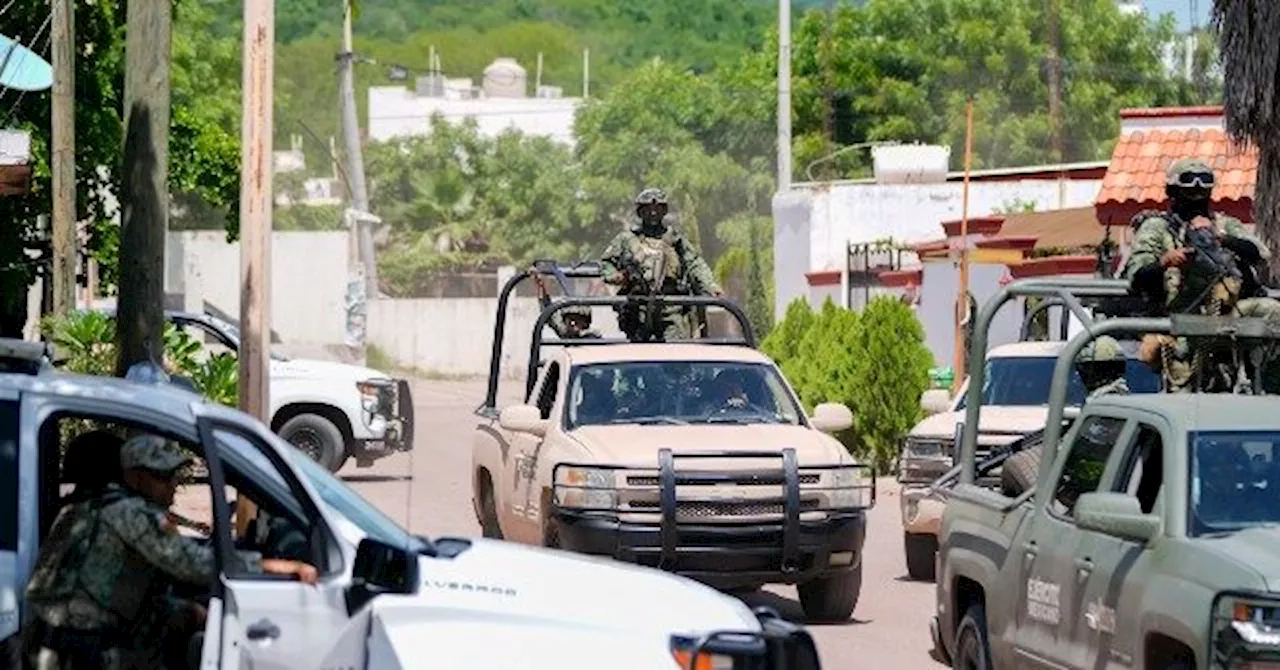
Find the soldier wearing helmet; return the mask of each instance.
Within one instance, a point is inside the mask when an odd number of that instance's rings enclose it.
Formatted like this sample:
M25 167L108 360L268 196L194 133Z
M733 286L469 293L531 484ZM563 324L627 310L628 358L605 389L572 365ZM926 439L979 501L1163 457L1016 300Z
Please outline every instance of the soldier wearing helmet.
M668 209L666 196L660 189L646 188L634 199L636 220L610 242L604 251L601 260L604 282L617 286L619 295L644 295L654 291L666 295L691 295L718 296L724 295L708 265L694 245L667 221ZM662 340L691 337L690 311L687 307L665 306L659 316ZM649 318L637 304L618 308L620 327L629 338L636 339ZM652 337L660 333L648 333Z
M559 338L566 339L593 338L601 338L600 333L591 329L592 321L592 311L590 307L585 305L572 305L559 310L552 314L549 320L549 325ZM540 306L544 309L551 303L551 299L547 291L542 276L535 271L532 275L536 286Z
M1119 344L1114 338L1107 336L1100 336L1087 344L1077 357L1075 363L1075 368L1088 392L1087 400L1109 394L1129 394L1129 389L1126 380L1127 359Z
M1238 219L1212 210L1210 197L1216 180L1213 171L1202 159L1175 160L1166 173L1166 194L1170 203L1166 211L1142 211L1130 221L1136 230L1133 247L1123 272L1134 293L1145 296L1155 314L1185 313L1280 318L1280 303L1268 297L1258 277L1270 254L1265 245L1247 231ZM1189 390L1195 360L1203 360L1184 339L1152 334L1144 344L1142 359L1163 372L1166 390L1176 392Z

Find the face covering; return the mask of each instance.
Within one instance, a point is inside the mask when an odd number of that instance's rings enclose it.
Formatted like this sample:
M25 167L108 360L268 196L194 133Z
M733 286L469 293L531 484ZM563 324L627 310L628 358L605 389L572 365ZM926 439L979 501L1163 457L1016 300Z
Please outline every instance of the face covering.
M1209 199L1206 194L1201 195L1203 190L1193 195L1186 192L1175 192L1172 197L1171 206L1172 211L1180 217L1184 222L1189 223L1195 216L1209 216Z

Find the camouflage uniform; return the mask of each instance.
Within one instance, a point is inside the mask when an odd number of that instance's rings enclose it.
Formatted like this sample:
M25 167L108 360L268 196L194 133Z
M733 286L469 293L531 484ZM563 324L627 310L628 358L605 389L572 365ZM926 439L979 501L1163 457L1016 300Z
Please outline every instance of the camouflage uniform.
M592 319L592 310L589 306L576 305L563 308L552 315L549 320L549 325L559 338L567 339L600 338L601 334L590 327ZM565 320L575 316L585 321L585 327L581 329L576 328ZM548 298L544 305L549 304L550 300Z
M98 496L66 506L57 518L41 551L25 594L32 614L40 619L42 638L30 647L39 651L35 663L40 669L91 667L114 668L157 666L167 628L190 618L191 602L168 597L162 588L170 580L199 585L212 584L216 574L214 548L180 535L167 518L167 509L113 482ZM151 435L131 439L121 448L121 469L143 469L172 473L190 459ZM259 571L261 555L237 551L242 570ZM69 638L83 640L70 646L57 640ZM86 650L84 638L91 638ZM85 649L78 654L73 646Z
M619 294L641 295L650 286L658 286L658 292L667 295L722 295L710 268L693 245L678 231L666 222L666 197L660 189L645 189L635 200L639 220L612 240L602 254L602 277L605 282L619 286ZM659 320L663 340L691 338L690 308L678 306L663 307ZM643 309L623 309L619 310L619 324L630 338L647 323L648 316ZM663 277L655 277L660 264Z
M1265 245L1247 231L1239 219L1216 212L1207 216L1214 224L1211 234L1192 229L1189 222L1172 210L1166 212L1146 211L1134 217L1135 242L1122 274L1137 291L1161 300L1156 309L1165 313L1190 313L1280 319L1280 301L1261 295L1261 288L1253 278L1253 271L1266 263L1270 255ZM1197 359L1198 351L1183 338L1153 335L1158 344L1158 359L1146 361L1163 372L1167 392L1184 392L1188 390L1194 371L1205 362ZM1212 170L1200 160L1184 159L1174 163L1167 173L1167 184L1173 201L1173 189L1185 187L1186 175L1208 175L1207 184L1202 181L1196 185L1204 189L1212 188ZM1197 250L1181 267L1164 268L1158 286L1154 276L1161 271L1162 258L1170 251L1189 248ZM1280 373L1280 369L1274 365L1267 368L1268 381Z

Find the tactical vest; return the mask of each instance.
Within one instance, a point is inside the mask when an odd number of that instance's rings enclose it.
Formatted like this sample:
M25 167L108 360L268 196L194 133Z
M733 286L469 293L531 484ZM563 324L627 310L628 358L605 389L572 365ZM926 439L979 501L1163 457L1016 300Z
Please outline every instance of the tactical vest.
M1135 231L1149 218L1159 218L1165 223L1166 229L1173 241L1173 248L1194 248L1195 252L1182 267L1172 267L1165 270L1164 286L1168 311L1172 313L1196 313L1219 315L1230 312L1242 296L1244 282L1234 254L1222 247L1216 236L1222 225L1220 216L1216 213L1212 214L1213 228L1204 232L1192 230L1189 223L1179 223L1166 211L1144 210L1133 217L1130 222Z

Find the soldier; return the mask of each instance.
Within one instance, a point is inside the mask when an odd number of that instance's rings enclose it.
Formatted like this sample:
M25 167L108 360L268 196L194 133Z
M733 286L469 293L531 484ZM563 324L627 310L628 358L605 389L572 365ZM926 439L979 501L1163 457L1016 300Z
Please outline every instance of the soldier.
M591 329L592 317L591 307L584 305L576 305L566 307L552 314L548 324L561 339L600 338L600 333ZM551 299L540 276L536 272L533 276L537 289L540 306L545 309L551 303Z
M1268 249L1255 237L1250 235L1238 219L1210 210L1210 197L1215 181L1212 169L1201 160L1185 159L1174 162L1167 171L1166 188L1170 208L1164 212L1149 210L1134 217L1133 223L1137 230L1133 247L1123 272L1135 293L1145 296L1157 314L1188 313L1274 318L1280 319L1280 302L1268 297L1257 275L1270 257ZM1166 391L1181 392L1189 390L1194 371L1208 363L1184 339L1155 334L1145 339L1141 358L1164 373ZM1274 367L1267 368L1267 377L1274 377Z
M611 241L602 255L603 281L619 287L619 295L645 295L652 289L663 295L706 295L720 297L723 293L705 260L684 236L666 222L668 207L665 194L657 188L647 188L635 198L637 221ZM690 338L691 329L688 307L666 306L659 318L662 340ZM618 308L620 329L631 339L638 339L650 317L634 305Z
M200 586L211 585L216 576L213 548L178 533L167 512L176 491L177 474L191 459L156 436L144 435L132 438L121 447L120 464L124 486L110 482L99 497L71 504L61 512L39 554L27 591L29 607L42 625L33 627L41 637L29 647L37 651L33 660L39 670L94 668L154 667L160 664L161 647L203 628L205 610L194 602L169 598L160 593L162 585L173 580ZM315 583L316 569L304 563L263 558L252 551L235 553L246 570L293 576L304 582Z
M1074 366L1087 391L1086 401L1110 394L1128 395L1130 391L1126 382L1127 359L1118 342L1110 336L1099 336L1085 346L1077 357ZM1001 466L1001 483L1003 493L1009 497L1016 497L1033 485L1038 472L1043 446L1038 444L1010 456Z

